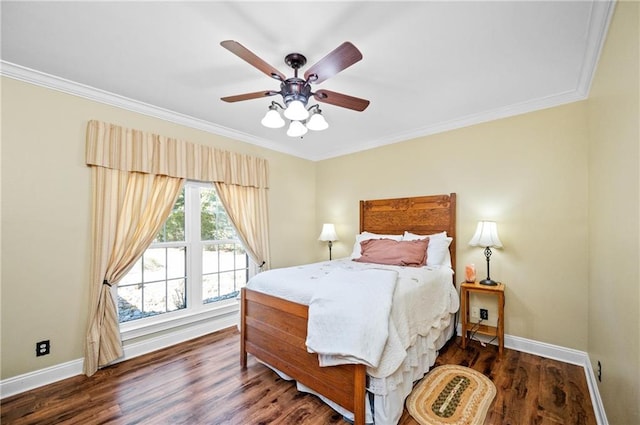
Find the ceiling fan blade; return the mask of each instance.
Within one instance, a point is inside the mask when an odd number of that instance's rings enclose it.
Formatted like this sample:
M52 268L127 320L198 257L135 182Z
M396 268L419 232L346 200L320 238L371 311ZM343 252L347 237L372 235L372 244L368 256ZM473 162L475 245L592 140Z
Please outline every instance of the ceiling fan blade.
M362 54L351 42L345 42L339 46L307 70L304 75L305 79L312 83L320 83L342 71L362 59ZM310 79L308 78L314 74L318 77L315 79Z
M283 74L238 42L233 40L227 40L220 42L221 46L225 48L250 64L272 78L283 81L287 78Z
M280 93L269 90L254 92L231 96L223 97L220 99L226 102L235 102L253 99L272 96Z
M370 103L368 100L355 97L331 91L327 90L318 90L313 94L315 99L321 102L358 111L364 111Z

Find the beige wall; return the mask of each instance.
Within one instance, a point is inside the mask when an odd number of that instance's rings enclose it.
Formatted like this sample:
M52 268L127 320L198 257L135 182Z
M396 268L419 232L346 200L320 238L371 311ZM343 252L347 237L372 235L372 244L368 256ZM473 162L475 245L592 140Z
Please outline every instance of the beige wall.
M85 131L88 119L97 119L217 147L267 158L270 166L271 188L269 194L272 266L278 267L307 262L315 258L314 246L308 243L315 238L315 195L311 189L316 185L313 163L236 141L55 91L3 78L2 85L2 254L1 356L3 379L81 358L87 318L91 188L89 168L84 165ZM35 358L35 343L42 339L51 339L52 355Z
M585 102L569 105L487 123L324 161L318 163L317 186L318 222L334 221L341 240L334 245L336 256L348 256L358 229L358 200L457 192L458 280L463 276L464 264L475 263L480 276L486 277L486 264L482 249L467 246L479 219L496 219L504 249L494 251L491 260L491 277L506 283L506 310L505 330L508 334L581 350L587 349L587 143Z
M588 351L595 371L599 360L602 365L602 382L598 384L609 421L613 424L639 424L640 420L640 219L640 68L640 3L618 2L600 60L589 99L590 160L589 165L589 227L590 231L589 270L589 338Z

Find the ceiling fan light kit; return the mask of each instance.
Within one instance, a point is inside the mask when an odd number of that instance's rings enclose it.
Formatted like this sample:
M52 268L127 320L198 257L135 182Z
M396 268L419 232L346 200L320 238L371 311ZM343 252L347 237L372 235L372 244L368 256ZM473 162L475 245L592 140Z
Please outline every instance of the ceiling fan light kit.
M305 135L308 131L307 127L301 122L299 121L291 121L291 123L288 130L286 134L291 137L301 137Z
M309 116L309 112L306 110L305 106L301 100L292 100L287 103L285 100L287 107L284 112L285 117L291 120L295 120L300 121L306 120Z
M269 128L282 128L285 124L285 122L277 111L277 107L273 101L261 122L262 125Z
M270 77L280 81L280 91L269 90L225 97L220 99L227 102L235 102L277 95L281 95L284 106L273 100L261 122L267 128L280 128L284 126L285 122L278 112L278 108L283 109L285 118L290 119L290 124L286 134L291 137L302 137L308 130L319 131L326 130L329 126L317 104L307 106L310 98L314 97L316 101L362 112L370 105L368 100L358 98L327 90L320 90L312 92L311 84L317 84L338 73L362 59L362 54L351 42L345 42L328 54L305 72L304 79L298 77L298 70L307 63L306 57L298 53L292 53L285 56L285 63L294 70L294 77L288 78L235 40L226 40L220 43L225 48L261 71Z
M285 125L285 121L278 112L278 108L283 109L285 117L291 121L287 134L291 137L300 137L306 134L307 130L320 131L327 129L329 126L323 115L319 105L315 104L306 109L300 101L292 101L287 109L274 100L269 107L267 112L261 121L262 125L268 128L281 128ZM302 133L301 125L305 129Z
M321 131L327 129L329 125L322 114L320 109L319 109L318 105L313 105L313 111L311 111L312 115L311 116L306 123L307 128L313 131Z

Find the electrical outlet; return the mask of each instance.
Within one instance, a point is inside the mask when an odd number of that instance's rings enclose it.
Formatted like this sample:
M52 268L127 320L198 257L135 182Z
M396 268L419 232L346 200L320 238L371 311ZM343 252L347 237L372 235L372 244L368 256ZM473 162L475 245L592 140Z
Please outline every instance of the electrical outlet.
M472 306L471 309L471 318L479 319L479 307L475 306Z
M488 310L486 309L480 309L480 318L483 320L488 320Z
M36 357L50 354L50 341L48 340L44 340L46 341L41 341L36 343Z

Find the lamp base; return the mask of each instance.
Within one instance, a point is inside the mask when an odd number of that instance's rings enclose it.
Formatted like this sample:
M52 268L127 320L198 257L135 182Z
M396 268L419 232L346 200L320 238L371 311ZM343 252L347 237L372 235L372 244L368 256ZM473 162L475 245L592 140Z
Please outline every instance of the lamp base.
M483 285L492 286L497 286L498 284L499 283L489 278L488 278L479 282L479 284Z

